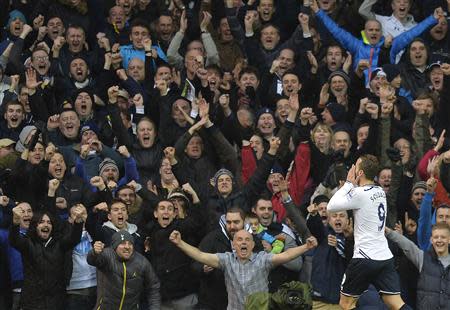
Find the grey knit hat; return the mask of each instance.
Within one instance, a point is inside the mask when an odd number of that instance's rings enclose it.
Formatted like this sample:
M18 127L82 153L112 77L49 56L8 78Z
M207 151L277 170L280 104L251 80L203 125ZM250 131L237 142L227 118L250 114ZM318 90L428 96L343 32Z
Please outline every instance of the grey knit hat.
M110 167L114 168L118 171L119 170L117 165L115 161L112 159L108 157L107 157L100 163L99 168L99 175L101 175L105 169L110 168Z
M233 181L234 177L231 171L227 170L229 169L221 168L223 169L218 170L214 176L214 185L217 186L217 182L219 177L224 174L228 175Z
M413 193L416 189L421 188L425 190L427 190L427 185L425 181L419 181L415 183L412 188L411 193Z
M134 238L128 231L124 230L120 230L115 233L114 234L112 237L111 245L114 250L122 243L126 241L128 241L132 243L134 246Z
M329 75L328 82L330 84L333 77L338 76L342 77L348 86L350 86L351 81L350 78L346 72L342 70L339 69L334 71Z

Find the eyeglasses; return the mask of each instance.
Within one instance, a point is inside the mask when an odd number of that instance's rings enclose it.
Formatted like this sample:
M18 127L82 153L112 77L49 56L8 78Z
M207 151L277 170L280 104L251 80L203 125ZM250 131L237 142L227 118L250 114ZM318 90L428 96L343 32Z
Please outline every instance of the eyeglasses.
M34 60L35 59L39 61L47 61L49 58L49 56L34 56Z

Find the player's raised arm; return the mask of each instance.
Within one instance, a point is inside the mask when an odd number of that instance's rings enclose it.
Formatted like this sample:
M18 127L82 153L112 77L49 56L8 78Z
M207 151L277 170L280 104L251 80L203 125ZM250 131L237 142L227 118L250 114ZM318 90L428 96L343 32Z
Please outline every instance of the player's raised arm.
M356 166L352 165L351 169L349 171L347 176L347 180L343 186L335 193L329 202L326 209L330 212L335 212L347 210L360 208L360 205L358 197L356 194L355 189L358 183L359 176L357 176L356 170Z

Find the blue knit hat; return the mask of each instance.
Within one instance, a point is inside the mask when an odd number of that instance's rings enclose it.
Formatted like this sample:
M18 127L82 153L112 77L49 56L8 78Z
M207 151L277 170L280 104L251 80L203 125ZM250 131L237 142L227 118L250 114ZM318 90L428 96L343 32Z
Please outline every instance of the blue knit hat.
M26 24L26 19L23 13L18 10L14 10L9 13L9 18L6 25L8 29L10 25L10 24L17 19L21 20L22 22Z

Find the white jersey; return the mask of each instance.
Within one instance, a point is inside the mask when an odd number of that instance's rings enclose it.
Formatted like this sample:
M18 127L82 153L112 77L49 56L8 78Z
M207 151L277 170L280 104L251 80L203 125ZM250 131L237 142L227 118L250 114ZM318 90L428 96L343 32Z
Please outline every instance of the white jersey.
M385 192L380 186L370 185L355 187L351 182L346 182L333 196L329 202L326 211L335 212L346 210L353 210L354 218L354 236L355 242L353 258L363 258L375 260L387 260L393 257L388 245L385 235L385 225L387 214L387 205Z

